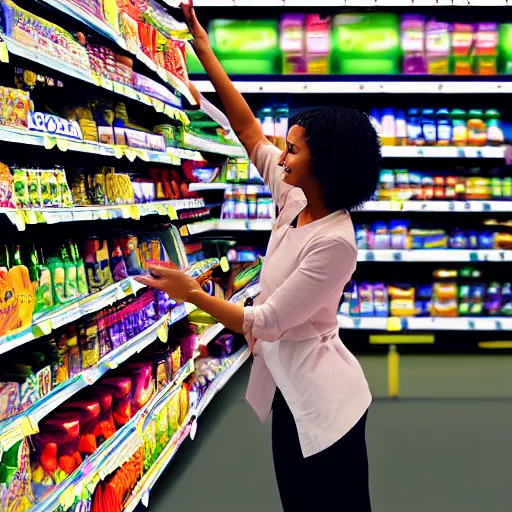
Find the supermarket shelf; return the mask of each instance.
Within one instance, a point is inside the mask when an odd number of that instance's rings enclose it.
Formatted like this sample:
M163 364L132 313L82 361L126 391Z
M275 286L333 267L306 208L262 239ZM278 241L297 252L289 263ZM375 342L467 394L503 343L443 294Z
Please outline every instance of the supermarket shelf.
M457 262L512 262L512 251L490 250L471 250L449 249L398 250L360 250L358 252L358 261L361 262Z
M468 212L512 212L512 201L497 201L492 200L488 201L369 201L359 210L364 211L379 212L388 211L423 212L451 212L455 213Z
M0 127L0 141L5 142L24 144L43 147L48 150L56 147L62 151L73 151L117 158L127 157L132 163L137 158L147 162L175 165L180 165L181 159L200 161L205 161L199 152L185 149L168 147L166 152L154 151L124 146L102 144L96 142L75 140L63 137L44 134L21 129Z
M16 209L0 208L0 214L5 214L20 231L25 230L27 224L53 224L67 222L126 219L132 219L137 220L141 217L151 215L167 216L172 220L178 219L177 211L189 209L205 208L204 199L194 198L177 200L160 201L141 204L125 205L97 206L66 208L48 208Z
M408 76L403 74L400 81L393 80L385 77L373 79L367 77L364 81L359 77L355 80L349 80L340 76L331 76L327 79L297 79L297 76L292 75L284 77L277 75L269 79L257 80L250 77L246 80L236 77L233 83L240 92L247 94L384 94L508 94L512 92L512 82L507 80L488 80L484 81L463 79L442 80L437 76L433 76L429 79ZM196 79L192 82L201 93L214 93L214 88L209 80Z
M132 419L105 442L71 475L54 489L55 490L31 509L34 512L49 512L61 506L66 510L72 506L76 496L80 496L85 488L91 493L98 483L130 459L143 444L143 436L142 429L137 428L141 421L164 401L174 394L182 383L194 370L194 364L192 359L182 368L172 381L155 394L149 402L140 410L136 413Z
M213 231L272 231L273 221L270 219L255 219L251 220L239 219L209 219L211 220L188 224L187 227L189 234L193 235Z
M250 356L250 352L248 348L243 348L236 354L230 357L234 362L224 370L213 382L205 393L201 400L198 408L189 412L187 419L181 427L175 434L154 464L138 483L131 496L124 506L124 512L133 512L141 501L147 506L149 499L149 493L156 482L173 459L180 446L187 436L190 429L190 422L195 420L206 408L211 402L214 397L225 385L240 368Z
M145 286L131 278L127 278L108 287L98 293L92 294L63 306L58 307L45 312L34 315L32 325L28 328L21 331L17 331L0 337L0 355L13 349L38 338L49 334L53 331L84 316L101 310L117 301L121 300L137 293L137 292Z
M194 4L199 7L309 7L417 7L468 6L498 7L510 5L507 0L412 0L371 0L263 0L195 0ZM168 5L175 6L173 0L164 0Z
M212 384L208 388L201 400L196 410L194 410L192 414L197 418L201 415L214 398L222 389L225 385L247 360L251 356L251 351L247 348L240 351L238 356L234 362L216 378Z
M0 423L0 448L5 451L21 439L38 432L38 424L42 419L75 394L93 384L110 370L115 368L145 348L157 339L159 329L165 326L169 319L166 315L145 331L114 350L95 365L85 370L81 374L70 380L57 386L53 391L26 410L14 417Z
M108 25L90 14L75 3L71 3L59 0L43 0L48 4L59 10L80 21L99 33L109 38L120 47L133 55L150 69L158 74L162 80L170 85L184 95L192 105L196 104L194 97L186 85L162 67L158 65L146 56L140 48L128 47L125 40Z
M184 138L184 143L188 149L199 151L204 151L231 157L248 157L246 150L240 145L232 145L224 144L209 140L203 139L190 133L185 133Z
M0 457L3 450L7 450L16 442L28 436L38 432L38 425L39 421L79 391L93 384L110 370L114 369L145 348L158 338L165 341L167 334L168 326L181 320L197 308L191 304L185 303L172 309L170 313L140 334L114 350L108 354L94 366L85 370L80 374L66 382L59 385L48 394L25 411L0 423ZM231 302L242 302L248 297L255 297L260 291L258 282L249 285L231 298ZM225 327L221 324L216 324L205 330L198 341L202 345L206 345L216 337ZM99 303L97 299L89 304L89 309L85 310L84 314L88 314L103 308L106 304L113 303L112 299L98 307ZM76 319L61 318L56 314L61 326ZM131 286L145 287L144 285L131 280L127 280ZM104 296L103 301L107 300Z
M393 317L353 317L340 314L338 318L339 327L345 329L391 331L404 331L408 330L413 331L451 330L456 331L512 331L512 317L407 317L403 318Z
M181 119L188 124L189 122L187 114L179 108L180 104L180 100L170 91L168 91L169 95L168 102L155 98L132 87L101 77L99 77L92 73L82 73L72 67L66 65L61 61L48 56L43 55L4 35L1 35L7 45L8 51L13 54L27 59L63 73L74 78L84 81L153 107L157 112L165 114L172 119ZM47 3L58 4L58 2L47 0ZM102 24L108 29L111 29L106 24ZM103 22L97 20L98 24Z

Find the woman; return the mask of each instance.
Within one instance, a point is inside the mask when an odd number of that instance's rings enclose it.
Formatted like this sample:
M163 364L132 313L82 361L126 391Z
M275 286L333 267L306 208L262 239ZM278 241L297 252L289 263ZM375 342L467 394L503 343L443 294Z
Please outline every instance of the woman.
M370 505L365 430L367 411L371 402L371 395L360 365L340 341L337 320L339 300L356 267L356 246L353 226L348 211L370 198L376 189L380 156L380 142L367 116L354 110L333 108L312 110L292 120L284 154L267 141L260 125L240 93L236 90L210 48L206 31L200 25L191 5L184 5L183 9L199 57L225 107L231 125L272 192L279 209L260 278L261 292L253 307L241 307L207 295L194 280L178 270L152 268L158 278L146 277L139 279L148 285L165 291L176 300L193 303L233 331L244 334L254 355L247 399L263 422L273 409L272 440L275 470L283 508L287 512L335 509L349 512L370 512Z

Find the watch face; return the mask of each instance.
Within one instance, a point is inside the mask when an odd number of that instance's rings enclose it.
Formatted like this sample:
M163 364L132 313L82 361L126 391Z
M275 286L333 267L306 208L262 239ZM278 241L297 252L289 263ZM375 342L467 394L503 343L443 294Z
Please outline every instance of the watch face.
M247 298L244 304L244 307L252 307L254 305L254 301L253 297L248 297L250 298Z

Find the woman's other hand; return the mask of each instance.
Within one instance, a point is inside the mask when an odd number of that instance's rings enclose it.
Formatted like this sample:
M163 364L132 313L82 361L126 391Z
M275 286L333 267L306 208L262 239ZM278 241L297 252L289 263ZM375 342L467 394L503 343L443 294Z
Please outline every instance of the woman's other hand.
M134 279L145 285L165 292L174 300L179 303L186 302L193 302L193 296L202 290L198 282L184 272L178 269L172 269L155 266L148 266L152 275L138 276Z
M198 20L193 5L193 0L182 0L181 6L189 31L194 39L193 45L197 53L210 49L209 41L207 33Z

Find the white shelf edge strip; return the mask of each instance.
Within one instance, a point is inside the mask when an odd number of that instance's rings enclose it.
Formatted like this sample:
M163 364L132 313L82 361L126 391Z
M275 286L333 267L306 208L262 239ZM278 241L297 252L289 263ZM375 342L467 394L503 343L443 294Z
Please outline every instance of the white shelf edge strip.
M272 231L273 222L272 219L212 219L204 221L188 224L187 229L191 235L200 234L205 232L218 231Z
M512 81L475 81L467 80L441 81L432 75L430 80L413 81L408 79L408 75L401 75L401 81L374 80L344 81L342 75L338 75L336 80L302 80L286 80L286 76L276 75L276 80L269 81L237 80L233 82L238 91L245 94L333 94L433 94L508 94L512 92ZM209 80L197 79L192 82L201 93L214 93L215 89Z
M170 441L157 460L137 485L132 493L131 497L125 505L124 512L132 512L144 497L148 500L148 494L156 482L168 466L174 457L181 444L187 436L184 435L191 420L200 416L201 414L211 402L213 398L226 384L247 360L250 356L250 350L247 348L242 350L239 356L235 358L234 362L216 377L203 396L199 404L200 408L190 411L186 420Z
M51 494L30 509L34 512L47 512L56 509L61 503L61 497L70 486L75 487L74 492L79 495L76 489L79 485L83 487L87 485L85 481L94 482L98 476L102 479L129 460L144 442L136 429L137 424L156 406L165 395L171 395L180 386L183 381L193 370L193 365L188 362L179 372L174 379L154 395L146 405L142 408L122 427L110 438L106 441L88 458L77 469L74 474L70 476L55 488ZM120 447L124 447L122 452L118 452Z
M354 211L394 211L417 212L451 212L455 213L470 212L512 212L512 200L508 201L483 200L481 201L416 201L371 201L366 203L362 208Z
M0 141L5 142L31 145L44 147L48 149L52 149L56 147L62 151L73 151L111 157L119 159L124 156L133 162L137 158L147 162L159 163L171 165L179 165L181 159L197 161L204 161L201 155L196 151L178 148L167 147L166 152L135 148L125 146L101 144L101 143L82 140L78 140L25 130L0 126Z
M380 250L368 250L358 249L358 262L459 262L512 262L512 250L485 250L445 249L433 249L401 250L386 249Z
M93 221L97 220L132 219L137 220L140 216L158 215L171 217L173 210L178 211L188 209L194 209L205 208L204 199L192 198L190 199L168 200L134 204L101 206L78 206L71 208L44 208L22 209L0 208L0 214L5 214L19 230L24 230L26 224L53 224L65 222Z
M395 325L391 326L389 317L355 317L338 314L338 324L340 328L347 329L368 330L393 331L412 331L423 330L427 331L436 330L487 331L512 331L512 317L415 317L393 318L392 322L400 322L401 329L397 329Z

